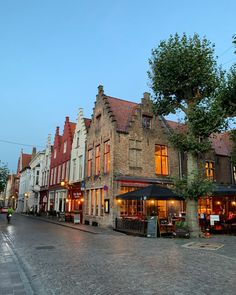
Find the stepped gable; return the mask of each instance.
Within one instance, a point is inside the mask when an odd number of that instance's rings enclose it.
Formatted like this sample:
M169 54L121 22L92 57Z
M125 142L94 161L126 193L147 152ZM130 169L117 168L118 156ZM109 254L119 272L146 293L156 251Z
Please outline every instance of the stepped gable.
M60 147L61 143L62 136L59 134L59 127L56 127L56 131L54 139L54 145L52 146L56 147Z
M133 102L120 99L108 96L104 96L104 98L106 98L108 102L108 109L109 107L111 112L114 119L112 120L116 121L117 131L127 133L128 131L128 127L130 126L130 122L132 117L135 113L136 108L137 110L138 104Z

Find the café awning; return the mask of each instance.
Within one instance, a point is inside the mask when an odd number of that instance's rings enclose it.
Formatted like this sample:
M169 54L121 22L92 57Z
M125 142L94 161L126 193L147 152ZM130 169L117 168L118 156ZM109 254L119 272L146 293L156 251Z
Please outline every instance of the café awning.
M183 200L183 198L175 193L170 189L166 187L159 186L159 185L154 184L149 186L133 191L117 196L116 199L127 200Z
M236 185L227 186L225 185L216 185L213 191L213 196L227 196L231 195L232 197L232 195L236 196Z

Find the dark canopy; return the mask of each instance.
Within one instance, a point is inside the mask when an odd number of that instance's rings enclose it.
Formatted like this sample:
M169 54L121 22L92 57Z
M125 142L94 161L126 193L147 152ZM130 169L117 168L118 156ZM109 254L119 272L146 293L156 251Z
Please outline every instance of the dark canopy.
M183 198L173 192L171 189L153 184L153 185L148 186L137 190L120 195L116 197L116 199L127 200L151 200L149 199L156 200L183 200Z
M213 191L213 195L216 196L232 195L236 196L236 187L235 185L229 186L221 185L219 185L215 187Z

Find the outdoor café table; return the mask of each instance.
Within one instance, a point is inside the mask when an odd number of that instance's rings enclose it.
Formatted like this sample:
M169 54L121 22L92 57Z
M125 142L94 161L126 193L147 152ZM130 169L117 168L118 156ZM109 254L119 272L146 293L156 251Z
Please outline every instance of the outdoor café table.
M174 229L174 225L169 223L167 224L161 224L160 227L160 233L166 235L166 234L170 234L173 233Z

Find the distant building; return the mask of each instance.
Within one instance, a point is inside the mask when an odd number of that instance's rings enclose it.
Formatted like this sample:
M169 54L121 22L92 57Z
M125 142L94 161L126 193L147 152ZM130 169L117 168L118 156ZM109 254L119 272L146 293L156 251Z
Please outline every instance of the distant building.
M17 174L18 179L19 177L19 187L18 191L19 191L18 195L17 206L17 211L20 212L26 212L28 205L29 188L30 184L30 168L29 164L31 160L32 156L32 154L25 154L22 150L18 161Z
M56 128L56 130L53 147L52 146L52 151L50 167L49 189L48 210L53 210L57 212L64 212L69 209L68 207L69 205L66 206L66 202L68 187L67 185L69 180L70 162L72 144L75 130L76 124L69 121L69 117L66 117L63 133L61 136L59 133L59 127Z
M90 125L91 121L92 120L84 118L83 114L83 110L80 108L78 113L72 146L71 153L70 166L69 181L67 186L68 188L68 212L82 213L84 198L84 190L85 186L84 182L85 160L86 151L87 131ZM82 221L82 214L80 217L80 221Z
M40 212L47 212L50 206L50 203L48 203L48 197L49 177L50 171L51 153L52 149L51 142L51 137L52 136L48 135L47 143L46 147L45 152L43 155L41 171L40 182L40 199L39 204Z

